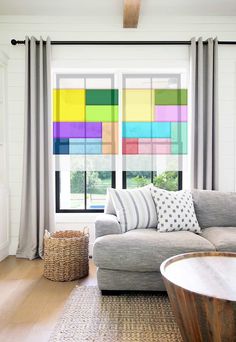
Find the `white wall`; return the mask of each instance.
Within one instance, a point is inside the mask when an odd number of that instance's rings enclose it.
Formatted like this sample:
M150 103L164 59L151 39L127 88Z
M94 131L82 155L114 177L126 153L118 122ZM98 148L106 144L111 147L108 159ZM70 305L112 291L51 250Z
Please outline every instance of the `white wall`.
M24 35L33 35L37 37L41 35L45 38L48 34L52 40L188 40L194 36L213 37L218 36L218 40L234 40L236 36L236 17L221 17L143 18L139 29L122 30L122 19L109 17L88 18L40 17L20 16L14 17L0 16L0 48L9 56L8 73L8 125L9 147L9 175L10 197L10 232L11 238L10 253L14 255L16 248L19 228L22 169L23 143L24 78L24 46L10 46L10 39L24 39ZM69 65L75 68L158 68L167 66L180 67L188 64L188 47L184 46L146 47L117 46L113 47L104 46L100 47L90 46L53 46L53 67L61 67ZM234 134L236 126L236 76L236 46L219 46L219 53L220 61L219 65L220 73L219 77L220 87L219 91L220 105L220 138L219 142L220 156L220 189L235 191L235 182L236 160L235 149L236 139ZM80 214L69 215L65 214L57 217L57 228L71 228L76 229L85 225L90 226L91 240L92 242L94 233L93 229L94 215Z

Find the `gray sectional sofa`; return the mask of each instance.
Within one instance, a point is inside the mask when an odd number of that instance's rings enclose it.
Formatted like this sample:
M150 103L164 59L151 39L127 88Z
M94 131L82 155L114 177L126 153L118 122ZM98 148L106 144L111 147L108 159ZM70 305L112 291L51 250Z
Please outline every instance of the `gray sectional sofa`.
M101 290L118 291L136 290L147 291L164 291L165 289L160 272L160 264L166 259L177 254L199 251L223 251L236 252L236 193L228 193L213 191L204 191L194 190L192 193L196 215L202 230L200 235L187 231L171 232L161 233L154 229L135 229L122 234L120 225L115 214L114 209L108 198L108 204L106 212L98 217L95 224L96 236L93 252L93 258L97 268L97 275L98 285Z

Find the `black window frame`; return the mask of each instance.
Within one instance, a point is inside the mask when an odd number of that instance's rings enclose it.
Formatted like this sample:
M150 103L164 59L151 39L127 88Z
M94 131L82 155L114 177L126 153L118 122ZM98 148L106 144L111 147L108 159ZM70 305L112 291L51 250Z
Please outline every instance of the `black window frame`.
M55 205L56 213L103 213L105 209L87 209L86 206L87 202L86 179L86 171L83 172L85 172L84 193L85 209L61 209L60 206L60 171L55 171ZM183 182L182 183L183 172L181 171L177 171L178 173L178 190L182 190L182 186ZM125 189L127 188L127 183L126 172L128 171L121 171L122 173L122 188ZM111 187L116 189L116 171L109 171L113 174L111 176L112 182ZM153 180L155 171L151 171L151 183L153 183ZM136 74L136 78L143 74ZM153 77L153 74L150 74L150 77ZM178 75L177 73L176 78ZM164 75L166 74L161 74Z
M104 209L86 209L87 203L86 178L87 173L85 170L84 173L85 178L84 185L84 197L85 209L61 209L60 204L60 191L61 187L60 182L60 171L55 171L55 205L56 213L103 213ZM116 187L116 172L114 171L110 171L111 173L111 187L114 188Z
M127 174L126 176L127 171L123 171L122 174L122 188L125 189L127 188ZM182 178L183 174L182 171L177 171L178 173L178 190L182 190ZM150 171L151 173L151 183L153 183L154 173L154 171Z

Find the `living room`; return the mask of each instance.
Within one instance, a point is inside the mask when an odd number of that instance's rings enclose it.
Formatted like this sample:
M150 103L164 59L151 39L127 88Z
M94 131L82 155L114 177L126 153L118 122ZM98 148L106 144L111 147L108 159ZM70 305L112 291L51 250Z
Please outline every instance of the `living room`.
M236 6L233 0L201 1L177 0L171 3L151 0L84 1L78 0L59 1L1 0L0 5L0 298L0 341L99 341L236 341L236 253L236 83Z

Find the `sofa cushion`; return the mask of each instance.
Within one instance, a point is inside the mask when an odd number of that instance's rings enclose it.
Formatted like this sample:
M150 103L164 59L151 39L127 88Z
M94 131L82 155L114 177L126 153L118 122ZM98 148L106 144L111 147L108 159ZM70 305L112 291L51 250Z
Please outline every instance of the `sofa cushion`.
M112 199L113 204L116 210L116 215L121 226L122 232L126 232L133 229L140 228L157 227L157 215L155 205L151 194L150 185L139 188L130 190L126 189L108 189L108 193Z
M116 211L114 206L110 195L109 196L109 192L107 188L106 200L104 210L104 214L115 215L116 215Z
M201 236L205 238L212 243L215 247L217 251L219 251L236 252L236 227L209 227L211 228L204 229L202 232Z
M160 232L177 231L191 231L196 233L200 233L200 228L195 214L192 196L191 192L189 190L173 191L167 191L153 186L151 189L152 196L156 205L157 212L158 216L158 229Z
M230 192L211 191L205 190L193 190L192 193L196 215L201 228L214 227L236 227L236 193Z
M115 234L120 234L121 232L121 228L117 218L115 215L105 214L101 214L99 215L98 215L95 221L95 234L96 238L104 235Z
M191 232L184 231L176 232L161 233L153 229L136 229L123 234L111 235L104 236L96 239L93 251L93 258L97 266L106 269L120 270L145 272L146 271L160 271L160 264L166 259L177 254L188 252L201 251L211 251L216 249L214 247L209 241L198 235Z

